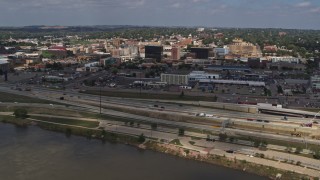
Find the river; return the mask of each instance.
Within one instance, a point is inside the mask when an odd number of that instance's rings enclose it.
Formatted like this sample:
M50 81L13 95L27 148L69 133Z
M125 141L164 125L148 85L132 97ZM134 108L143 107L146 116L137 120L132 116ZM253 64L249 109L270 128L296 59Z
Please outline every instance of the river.
M0 180L89 180L93 179L120 180L172 180L213 180L227 179L265 180L266 178L227 168L189 160L147 150L142 150L126 145L121 144L103 143L98 140L90 140L86 138L74 136L66 137L65 134L47 131L34 126L30 126L26 128L17 127L13 125L0 123Z

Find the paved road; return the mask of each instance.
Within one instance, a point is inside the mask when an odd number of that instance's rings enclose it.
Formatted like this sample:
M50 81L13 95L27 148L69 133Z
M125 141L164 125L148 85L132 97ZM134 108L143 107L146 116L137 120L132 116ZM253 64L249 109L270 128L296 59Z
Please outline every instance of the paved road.
M202 112L207 114L211 114L222 117L224 116L233 118L237 117L238 118L253 118L278 122L281 123L294 122L299 123L306 122L307 119L297 118L291 117L285 122L281 120L281 116L277 116L264 114L260 117L255 114L246 113L238 112L233 112L231 117L230 115L230 111L199 107L184 105L183 107L176 104L171 104L174 102L183 104L187 102L182 101L156 100L143 100L126 98L102 97L102 101L104 102L106 101L120 104L124 104L128 103L132 106L141 107L147 107L152 106L155 104L159 104L159 106L163 106L167 108L165 109L176 111L187 113L191 113L194 114ZM57 95L57 98L62 96L67 93L66 98L72 98L68 96L76 97L81 96L82 99L99 101L99 96L92 95L86 94L82 94L72 90L54 90L38 87L33 87L34 93L40 93L48 95ZM286 111L303 112L296 110L286 110ZM245 107L249 105L238 105ZM314 114L314 113L308 112Z
M299 156L295 155L288 155L292 157L288 159L295 162L299 161L303 163L300 165L310 167L315 169L308 169L304 167L294 165L280 162L277 159L273 160L263 159L255 157L250 156L251 154L260 153L264 154L268 157L272 158L272 157L284 155L281 160L285 160L288 154L279 152L269 151L261 151L258 149L251 147L244 146L226 143L220 142L208 142L204 140L193 140L187 137L182 137L184 138L179 138L181 143L183 144L183 147L194 150L204 153L209 153L214 155L225 156L231 159L244 160L257 164L274 167L285 170L290 171L298 172L299 173L311 175L315 177L320 177L319 165L319 161L312 159ZM231 149L236 151L236 153L226 153L226 151ZM193 141L196 143L192 145L188 142Z
M187 128L195 128L197 129L209 131L217 133L221 132L221 129L217 129L210 126L195 124L179 122L175 122L161 119L145 117L117 111L115 111L107 109L102 109L102 113L106 115L113 115L111 116L126 118L138 121L145 121L151 123L155 123L162 124L170 126L182 127ZM267 138L286 141L304 143L306 142L310 144L316 144L320 145L320 141L311 139L304 139L280 135L249 131L237 129L231 129L227 128L223 131L230 134L234 134L244 136ZM77 106L85 109L88 111L92 112L99 113L99 108L94 106L79 103L70 101L62 101L65 103L71 105ZM30 96L34 96L35 95L30 95L30 92L20 91L13 91L9 89L4 87L0 87L0 90L8 92ZM40 98L58 102L62 102L59 100L41 96L41 92L38 92L36 96Z

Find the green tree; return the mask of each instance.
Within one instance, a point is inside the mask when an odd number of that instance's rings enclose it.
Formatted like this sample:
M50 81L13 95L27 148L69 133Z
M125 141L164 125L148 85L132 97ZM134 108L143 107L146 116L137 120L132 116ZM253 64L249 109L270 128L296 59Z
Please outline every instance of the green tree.
M233 143L235 139L232 137L230 137L229 140L232 144Z
M70 137L72 133L72 130L70 128L66 128L65 131L65 133L66 137Z
M286 150L287 152L291 153L292 152L292 148L291 147L287 147Z
M158 129L157 128L157 123L152 123L151 125L151 129L154 130Z
M154 77L155 77L155 72L154 71L150 71L149 74L149 76Z
M263 147L267 147L268 143L266 140L265 140L261 141L261 142L260 146Z
M213 102L216 102L218 99L218 97L216 96L213 97Z
M313 157L315 158L313 159L320 159L320 150L316 150L314 153Z
M178 97L183 98L184 96L184 91L181 91L180 96Z
M283 89L281 85L278 85L277 88L277 90L279 94L283 94Z
M219 139L220 141L224 141L228 138L227 134L223 133L219 133Z
M272 94L271 90L268 89L267 92L266 96L267 94L267 96L271 96Z
M254 147L259 147L260 143L260 141L256 140L254 140Z
M184 136L185 132L185 130L183 128L179 128L178 133L179 136Z
M28 115L28 111L25 109L19 108L14 110L14 114L13 114L16 118L20 118L24 119L30 117Z
M301 147L297 147L295 151L295 154L300 154L302 150L302 148Z
M106 136L107 132L103 129L101 133L101 136L104 137Z
M116 75L118 73L118 69L116 68L112 68L111 73L112 71L112 74Z
M145 142L145 137L143 133L138 137L138 142L141 143Z

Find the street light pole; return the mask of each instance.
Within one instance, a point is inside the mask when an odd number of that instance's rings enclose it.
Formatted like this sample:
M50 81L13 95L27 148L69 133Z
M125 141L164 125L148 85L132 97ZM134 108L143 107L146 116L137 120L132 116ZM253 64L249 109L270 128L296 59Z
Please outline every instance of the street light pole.
M314 121L319 113L320 113L320 111L316 113L314 117L311 121L314 122Z
M308 149L307 144L307 140L306 142L305 137L303 137L306 147L306 149Z
M100 117L101 115L101 101L102 103L101 98L101 83L100 85L100 94L99 92L100 96Z
M142 85L142 79L141 81L142 77L141 79L142 73L140 73L140 95L141 97Z

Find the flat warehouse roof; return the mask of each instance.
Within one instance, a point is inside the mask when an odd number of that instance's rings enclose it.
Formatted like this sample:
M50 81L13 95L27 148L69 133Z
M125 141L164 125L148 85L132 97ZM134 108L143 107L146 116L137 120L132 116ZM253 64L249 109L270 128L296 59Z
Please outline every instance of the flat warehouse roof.
M265 86L265 83L264 82L252 81L244 81L228 80L223 80L207 79L203 79L198 82L210 82L220 84L231 84L242 85L257 86Z

